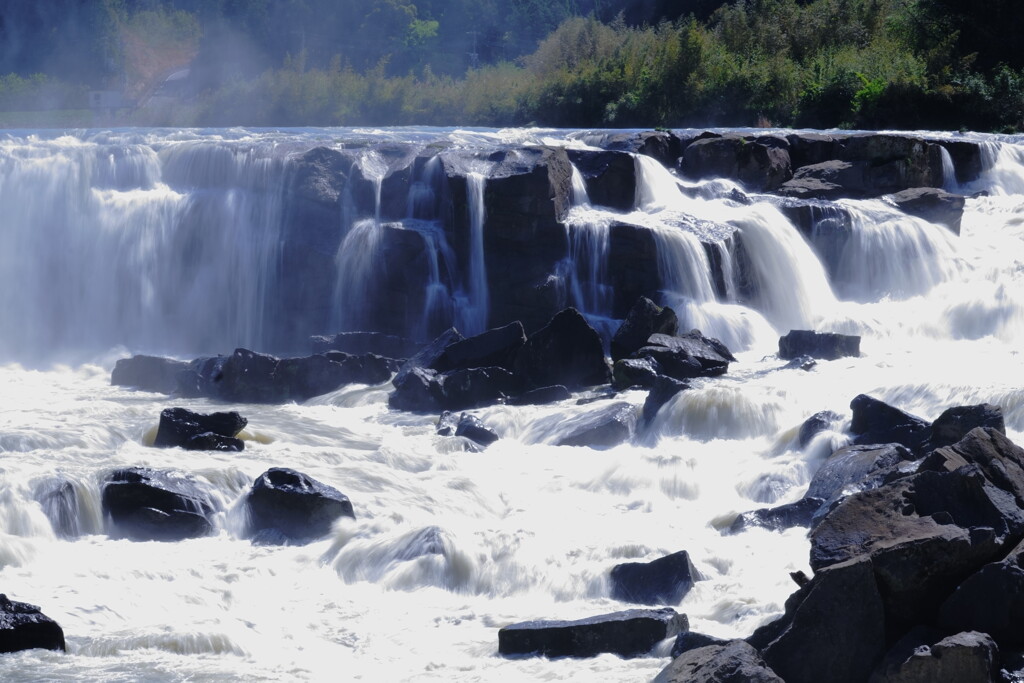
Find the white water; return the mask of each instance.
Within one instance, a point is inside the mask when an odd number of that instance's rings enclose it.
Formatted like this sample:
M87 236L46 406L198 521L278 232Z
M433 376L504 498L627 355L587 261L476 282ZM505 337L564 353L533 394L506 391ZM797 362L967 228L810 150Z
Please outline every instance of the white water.
M180 400L108 386L114 359L158 342L185 355L196 343L175 310L161 309L130 283L150 280L152 296L211 277L256 297L263 285L251 256L234 254L230 272L208 273L193 261L132 260L132 253L151 254L129 230L157 239L184 239L173 226L220 225L159 218L198 205L230 220L224 234L192 235L194 240L230 240L233 230L273 231L265 217L275 176L260 182L233 168L244 156L280 174L280 148L301 149L324 141L314 132L262 136L232 130L201 165L202 134L155 132L111 134L113 141L11 137L1 142L0 173L0 331L0 592L40 606L66 630L68 654L32 651L4 657L4 680L217 681L354 679L371 681L650 680L668 661L667 650L630 661L607 655L588 660L503 659L496 654L498 628L535 618L571 619L629 608L610 598L606 575L614 564L687 550L704 578L675 608L689 615L692 629L720 637L744 636L779 612L794 586L787 573L807 568L807 542L801 530L719 535L736 512L797 499L838 433L828 433L802 453L793 445L800 422L821 409L847 414L852 396L867 392L929 419L949 406L987 401L1002 406L1012 439L1024 438L1024 362L1017 348L1024 332L1024 203L1014 185L1016 148L994 145L993 167L983 180L993 196L968 199L961 237L946 239L941 228L905 219L885 221L853 246L843 280L829 283L811 249L774 208L683 197L668 174L658 174L642 211L629 215L680 248L661 268L679 269L671 295L687 304L681 319L731 343L740 359L726 375L677 396L633 444L605 451L553 446L565 421L596 406L494 407L473 412L503 437L483 453L464 452L458 440L434 436L433 417L393 413L386 406L386 387L349 387L299 406L232 406ZM166 544L109 540L99 510L99 483L112 468L129 465L177 468L208 484L222 507L216 537ZM271 466L292 466L340 489L351 497L358 519L339 522L330 538L300 548L256 547L239 537L238 502L254 478ZM247 450L237 455L150 449L142 444L162 408L175 404L203 411L238 409L249 419ZM715 293L692 240L671 219L681 213L729 224L743 234L762 288L755 302ZM862 358L819 363L811 373L787 369L770 354L790 321L864 336ZM196 296L194 307L218 351L231 348L261 322ZM69 480L80 493L78 538L60 538L36 498L58 480ZM104 219L80 175L87 166L120 198L130 194L145 219ZM200 192L181 179L249 189L268 201L257 211L242 191ZM17 221L41 221L63 218L54 239L18 228ZM886 261L885 244L903 249L907 272ZM68 366L49 364L69 351L90 361ZM467 145L505 134L464 133ZM107 159L123 148L129 169ZM642 404L642 391L616 398ZM103 162L74 166L83 155ZM380 134L415 137L415 130Z

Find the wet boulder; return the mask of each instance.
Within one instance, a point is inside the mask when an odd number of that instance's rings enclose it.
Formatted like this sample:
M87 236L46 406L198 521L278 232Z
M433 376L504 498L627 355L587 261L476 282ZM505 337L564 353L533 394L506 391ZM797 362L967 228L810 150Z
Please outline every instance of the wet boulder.
M405 359L415 354L419 346L410 340L403 337L375 332L346 332L333 335L320 335L312 337L310 341L312 354L325 354L331 351L338 351L349 354L358 355L370 353L393 359Z
M625 212L631 211L634 207L637 180L634 160L632 155L622 151L570 150L566 151L570 160L583 178L589 200L591 204Z
M960 406L949 408L933 421L929 447L936 448L952 445L962 440L969 432L978 427L992 429L1005 435L1005 425L1001 407L990 404L980 404L971 406Z
M661 641L688 629L688 618L670 608L663 609L631 610L571 621L528 621L507 626L499 630L499 655L529 655L550 657L592 657L606 652L624 657L636 657L646 654Z
M959 236L966 199L961 195L952 194L941 189L933 187L919 187L905 190L885 197L888 202L894 205L902 212L945 227L955 234Z
M401 366L392 382L396 388L405 381L406 376L417 369L430 369L434 366L444 353L446 348L451 345L464 340L464 336L454 328L449 328L429 343L422 347Z
M1024 542L1016 546L1006 557L998 561L987 564L960 584L944 602L939 611L938 625L946 632L953 632L969 630L980 631L991 635L1002 648L1024 648L1024 632L1020 627L1020 615L1024 613Z
M629 441L635 432L638 416L637 406L624 402L617 402L600 409L564 420L561 426L561 435L556 441L556 445L565 446L583 446L601 450L608 449Z
M439 417L436 433L443 436L450 436L463 437L484 448L488 446L499 438L496 433L475 416L464 413L456 417L453 413L447 411Z
M963 439L952 445L936 449L923 459L919 469L942 472L951 472L972 466L977 467L992 484L1012 495L1019 505L1024 507L1024 450L1012 442L1001 432L991 428L979 428L968 433Z
M453 342L446 346L438 357L428 366L432 369L442 372L454 370L488 367L499 367L510 370L518 350L526 343L526 336L522 323L516 321L505 326L492 329L475 336Z
M805 496L824 501L822 510L828 510L844 497L852 493L877 488L900 476L901 466L907 470L902 476L913 474L913 454L903 446L894 443L888 444L861 446L848 446L835 451L814 473Z
M218 384L219 397L226 401L242 403L279 403L285 401L285 396L280 387L273 379L279 360L276 356L258 353L244 348L238 348L225 360L220 369L220 380Z
M810 417L802 423L798 433L798 443L801 449L805 448L809 445L816 435L826 430L831 428L833 424L842 419L843 417L833 411L820 411Z
M632 387L653 388L662 374L660 365L653 358L624 358L614 362L612 372L612 385L617 390L625 390Z
M301 402L336 390L348 384L360 384L377 385L389 380L394 369L394 361L374 354L356 355L335 351L324 354L280 359L275 370L272 381L278 387L280 402Z
M542 405L570 399L572 395L568 388L563 385L553 385L551 386L541 387L527 391L510 398L507 402L510 405Z
M806 497L795 502L768 508L762 508L743 512L738 515L728 529L729 533L736 533L751 527L757 527L777 531L795 527L811 527L813 516L821 510L825 502L822 498Z
M0 653L10 653L33 649L42 649L65 651L66 647L63 629L55 621L42 613L40 607L26 603L10 600L6 594L0 594Z
M389 395L388 403L391 408L415 412L439 412L444 404L444 395L441 377L434 371L425 369L421 367L413 367L399 372L391 382L395 388Z
M137 355L130 358L119 359L116 363L111 375L111 385L131 387L146 391L169 394L178 392L179 375L188 369L188 363L167 358L144 355Z
M567 308L555 315L547 325L530 335L525 344L519 351L514 362L514 372L525 388L529 389L560 384L572 390L609 383L612 377L604 355L603 346L599 335L575 308Z
M988 634L973 631L957 633L943 638L930 634L927 629L915 629L895 645L886 655L870 679L870 683L992 683L1001 680L998 669L999 648Z
M677 605L701 577L692 564L686 551L681 551L645 563L635 562L617 564L610 570L611 598L624 602L647 605Z
M240 451L244 449L244 443L236 437L249 422L237 412L219 412L208 414L197 413L180 407L161 410L159 426L153 445L160 448L179 447L190 450Z
M787 599L783 616L757 629L746 641L760 650L765 661L773 671L787 683L864 683L885 649L886 625L882 599L870 559L855 558L817 571L815 577Z
M690 388L690 383L668 377L659 377L650 390L643 406L643 418L645 424L649 424L654 418L663 405L674 398L679 393Z
M807 330L791 330L788 334L779 338L779 359L788 360L803 356L824 360L834 360L844 357L860 357L860 337L856 336L833 333L823 333Z
M633 306L611 340L610 350L612 359L618 360L627 358L646 344L652 334L676 335L678 328L678 318L672 308L659 306L646 297L640 297Z
M931 437L931 425L926 420L912 415L872 397L862 394L854 398L851 402L852 417L850 429L854 437L853 443L859 445L894 443L901 444L918 455Z
M674 379L681 380L726 374L730 362L737 360L719 340L706 337L696 329L686 334L675 336L652 334L643 346L632 355L636 358L649 358L657 362L663 374Z
M721 641L685 651L679 655L655 677L654 683L786 683L768 665L754 647L741 640Z
M249 534L255 543L280 544L301 544L310 542L328 534L334 522L341 517L355 518L353 508L347 496L336 489L295 470L284 468L271 468L255 480L245 502L249 523Z
M102 489L101 502L104 515L110 519L112 536L138 541L174 541L211 535L214 527L211 518L216 508L206 489L191 477L178 472L138 467L117 469L106 477Z
M495 404L503 400L508 396L515 393L519 386L517 379L512 373L502 367L479 367L481 368L460 369L441 375L442 408L446 410L461 410Z

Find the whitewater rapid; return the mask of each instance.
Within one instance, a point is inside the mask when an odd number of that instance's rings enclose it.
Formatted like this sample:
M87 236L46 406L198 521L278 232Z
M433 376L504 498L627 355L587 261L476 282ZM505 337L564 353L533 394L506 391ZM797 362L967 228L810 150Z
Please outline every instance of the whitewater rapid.
M697 251L669 229L668 214L681 212L733 225L757 251L756 270L767 285L754 302L725 301L690 267L666 294L685 328L697 327L731 345L738 359L724 377L704 381L671 400L633 443L604 451L554 445L572 417L621 399L642 406L647 392L631 391L581 405L574 399L549 406L495 406L471 411L502 437L479 454L434 433L436 418L388 409L388 386L349 386L301 405L223 405L109 386L115 359L144 350L186 355L198 346L224 352L259 339L264 324L245 302L266 288L279 205L269 188L281 180L288 154L354 136L415 140L441 134L429 131L236 131L135 131L61 136L8 134L0 143L0 362L0 593L40 606L65 629L67 654L36 650L4 656L4 680L190 681L363 680L371 681L650 680L669 662L669 641L649 656L626 660L608 654L587 660L498 657L497 629L530 618L573 619L631 608L609 597L608 572L617 562L650 560L685 549L702 577L675 609L688 615L692 630L719 637L743 637L778 614L795 586L789 572L809 572L806 530L722 532L738 512L798 500L820 462L845 441L839 424L801 450L795 441L801 421L823 409L849 417L849 400L864 392L930 420L949 406L989 402L1002 407L1010 439L1024 443L1024 186L1024 156L1013 140L996 141L990 167L967 191L989 193L967 200L961 236L874 202L844 200L860 225L832 280L800 232L766 201L743 207L722 199L692 199L655 168L632 218L664 234L667 272ZM137 465L188 471L210 487L219 506L216 536L175 543L109 540L99 506L101 479L114 468ZM297 469L348 494L357 518L339 520L329 538L301 547L254 546L241 536L240 500L256 477L274 465ZM238 410L249 420L242 453L190 452L144 446L161 410L173 404L201 411ZM174 215L203 210L224 231L195 238L229 244L241 233L258 238L251 250L183 277L154 245L177 240ZM862 357L819 362L810 372L787 368L776 356L778 336L794 326L862 335ZM79 495L78 535L61 538L38 499L58 481L70 481ZM467 146L508 140L580 145L579 137L559 131L445 131ZM598 264L584 273L566 271L570 294L599 319ZM602 210L579 203L589 232L570 241L579 255L603 249ZM167 319L158 303L169 288L184 287L193 304ZM228 312L201 294L223 286L237 292L237 306ZM474 272L466 301L481 306L486 297ZM203 339L184 338L200 324L211 330ZM117 157L91 168L73 160ZM471 305L465 323L481 324Z

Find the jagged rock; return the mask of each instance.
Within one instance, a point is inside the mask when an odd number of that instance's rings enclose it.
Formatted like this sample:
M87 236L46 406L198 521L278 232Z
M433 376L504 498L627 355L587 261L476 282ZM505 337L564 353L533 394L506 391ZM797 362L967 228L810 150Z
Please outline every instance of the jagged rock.
M618 132L602 134L599 140L593 140L589 143L607 150L625 151L652 157L665 166L672 167L683 152L683 141L674 133L663 131L642 131L635 133Z
M909 468L913 457L912 453L899 444L882 444L863 446L847 446L836 451L817 469L809 485L806 496L824 501L822 510L831 509L840 500L851 493L877 488L899 476L900 466ZM908 470L907 475L914 473Z
M286 468L271 468L255 480L245 502L248 515L248 533L256 543L274 543L303 544L320 538L328 534L334 522L341 517L355 517L350 499L338 490L297 471Z
M923 187L942 187L943 181L940 145L912 135L872 134L854 134L841 140L837 155L842 160L869 163L865 179L873 197L910 188Z
M921 630L914 630L893 647L870 678L868 683L992 683L1001 679L998 674L998 647L989 635L973 631L959 633L940 639L929 637Z
M693 566L686 551L680 551L645 563L635 562L619 564L613 567L610 572L611 590L611 597L618 601L647 605L678 605L700 576Z
M913 625L931 620L945 596L984 565L1000 557L1007 544L1015 543L1024 531L1024 514L1011 496L987 481L975 464L950 472L922 472L875 489L852 494L828 513L812 532L810 563L815 570L859 558L870 558L885 603L886 623L892 635Z
M919 187L905 190L885 197L887 201L895 205L900 211L946 227L955 234L959 236L965 203L965 198L961 195L956 195L934 187Z
M284 401L284 394L274 380L274 375L279 359L271 355L258 353L244 348L238 348L225 360L220 370L219 394L224 400L243 403L279 403Z
M555 315L547 325L531 335L519 352L514 363L514 372L528 390L560 383L570 389L578 389L610 382L611 376L604 354L600 337L575 308L567 308Z
M519 386L517 379L509 371L499 367L483 367L457 370L441 375L442 408L448 410L461 410L494 404L515 393Z
M627 358L614 361L612 372L612 384L615 389L621 391L633 387L653 388L661 376L661 366L653 358Z
M454 342L446 346L437 359L427 367L442 372L460 369L466 369L488 367L499 367L510 370L516 354L526 342L526 336L522 324L517 321L503 327L492 329L478 335Z
M821 411L811 416L801 424L798 435L798 443L801 449L806 448L817 434L830 428L832 424L841 419L842 416L832 411Z
M831 159L819 163L802 166L794 172L792 178L785 182L775 190L779 195L801 199L814 199L833 200L845 197L864 197L867 193L865 177L868 162L853 162Z
M440 412L445 404L443 387L441 379L437 372L419 367L413 367L406 370L400 371L392 381L395 391L391 392L388 399L389 406L395 409L417 412Z
M567 150L569 158L583 178L591 204L625 212L631 211L634 207L636 188L636 178L635 163L631 154L619 151L571 150Z
M652 334L644 345L632 355L637 358L650 358L657 362L664 375L681 381L698 377L722 375L727 371L729 363L736 360L729 350L717 339L705 337L696 329L684 335L672 336L660 334Z
M775 531L779 531L794 527L811 527L813 516L820 510L825 502L823 499L808 496L798 501L791 503L769 508L763 508L740 513L729 527L729 533L737 533L749 527L759 527Z
M244 443L235 437L249 422L237 412L219 412L208 414L197 413L184 408L176 407L165 409L161 412L158 429L153 446L162 448L181 447L187 450L201 450L240 451L244 449Z
M673 658L678 657L682 654L696 649L706 647L710 645L723 645L733 642L739 642L749 646L745 641L728 641L697 632L691 631L687 631L677 636L672 648L671 655Z
M924 458L920 466L920 470L943 471L955 471L970 465L977 466L990 482L1001 489L1013 495L1018 505L1024 506L1024 450L1013 443L1001 432L995 429L979 427L971 431L965 437L955 444L937 449Z
M617 361L628 357L646 344L652 334L676 335L678 329L678 318L672 308L659 306L646 297L640 297L630 310L628 315L619 327L611 341L610 347L612 359Z
M564 385L554 385L530 390L512 398L506 402L510 405L539 405L551 403L569 399L572 394Z
M606 652L624 657L635 657L645 654L661 641L688 629L688 618L670 608L653 610L630 610L573 621L529 621L506 626L499 631L499 655L530 655L552 657L592 657Z
M662 406L682 391L690 388L690 385L686 382L667 377L659 377L654 385L649 392L643 407L643 415L645 424L649 424L654 418Z
M1016 546L1004 559L986 565L959 585L942 605L939 611L938 625L946 632L954 632L970 630L983 632L991 635L1001 648L1014 648L1024 645L1024 632L1020 627L1020 616L1024 607L1024 542Z
M449 328L429 343L425 345L402 365L392 382L396 388L405 381L405 376L417 369L430 369L444 353L445 349L449 346L465 339L455 328Z
M778 187L793 175L787 140L779 138L746 138L735 135L726 135L721 137L696 140L685 148L680 169L689 177L698 179L719 177L733 179L756 192L769 191Z
M961 406L949 408L932 422L932 432L929 443L930 448L938 448L954 444L963 439L969 432L978 427L989 428L1001 433L1005 434L1005 425L1001 407L987 403L973 406Z
M787 683L774 673L755 648L740 639L708 645L687 651L679 655L654 679L654 683Z
M596 449L607 449L629 441L635 431L638 415L636 406L623 402L617 402L596 411L567 419L562 424L562 436L556 441L556 445L565 446L584 446Z
M209 535L214 530L211 518L215 508L209 494L192 478L177 472L155 470L148 468L133 467L116 470L108 475L102 488L101 502L104 514L111 519L113 535L139 541L174 541Z
M188 369L188 363L167 358L144 355L137 355L130 358L119 359L116 363L111 375L111 385L133 387L146 391L169 394L175 393L178 389L178 379L180 374Z
M860 337L833 333L823 333L807 330L791 330L788 334L779 338L779 358L786 360L792 359L802 356L807 356L824 360L834 360L844 357L860 357Z
M860 394L851 401L852 417L850 429L854 437L853 443L857 445L865 445L891 443L900 443L915 453L919 453L930 437L931 429L929 422L909 414L872 397Z
M203 357L192 360L178 376L178 394L184 398L219 397L223 365L228 360L226 356L221 355L213 357Z
M62 651L66 650L64 632L56 622L42 613L40 607L26 603L9 600L6 594L0 594L0 653L9 653L32 649L44 649Z
M437 434L444 436L454 436L463 437L485 448L498 439L498 435L475 416L464 413L457 417L452 412L444 412L438 420Z
M403 337L375 332L346 332L333 335L319 335L311 338L311 354L325 354L331 351L339 351L344 353L358 355L370 353L388 358L403 359L415 354L419 346L410 340Z
M766 663L787 683L863 683L884 651L886 625L882 600L870 559L859 557L818 570L813 579L787 599L784 616L756 630L747 641L760 651Z
M794 169L823 162L834 158L838 147L835 139L832 135L802 132L788 134L787 139L790 145L790 155Z

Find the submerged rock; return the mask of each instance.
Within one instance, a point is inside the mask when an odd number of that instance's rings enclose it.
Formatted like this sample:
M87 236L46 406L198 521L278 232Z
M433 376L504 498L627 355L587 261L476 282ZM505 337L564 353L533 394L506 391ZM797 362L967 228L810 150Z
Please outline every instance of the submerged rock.
M634 434L638 418L637 406L624 402L617 402L593 412L573 417L564 421L561 436L555 441L558 446L584 446L601 450L614 447L630 440Z
M860 357L860 337L833 333L824 333L807 330L792 330L787 334L779 339L779 357L784 360L789 360L804 356L825 360L834 360L844 357Z
M42 613L40 607L26 603L9 600L6 594L0 594L0 653L9 653L32 649L43 649L65 651L66 647L63 629L53 620Z
M757 509L740 513L729 527L729 533L737 533L750 527L759 527L775 531L779 531L794 527L810 527L814 516L826 502L822 499L808 496L798 501L774 507Z
M289 544L301 544L310 542L328 534L334 522L341 517L355 517L350 499L338 490L297 471L286 468L271 468L255 480L245 503L248 514L250 536L256 543Z
M436 433L443 436L452 436L463 437L485 448L498 439L498 435L475 416L463 413L457 417L452 412L444 412L439 419Z
M104 515L109 517L112 525L112 535L138 541L174 541L210 535L214 528L211 519L215 506L207 491L191 477L177 472L138 467L131 467L113 471L106 479L102 489L101 501Z
M499 631L499 655L528 655L552 657L592 657L606 652L624 657L636 657L646 654L661 641L688 629L688 618L670 608L654 610L630 610L573 621L529 621L506 626Z

